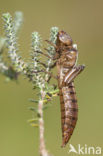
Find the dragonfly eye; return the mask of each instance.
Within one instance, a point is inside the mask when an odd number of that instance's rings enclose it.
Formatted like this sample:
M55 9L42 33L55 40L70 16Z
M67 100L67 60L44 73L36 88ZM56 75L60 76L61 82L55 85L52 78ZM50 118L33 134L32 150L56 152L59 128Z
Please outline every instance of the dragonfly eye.
M67 46L71 46L73 42L71 38L66 32L62 31L61 30L58 34L58 35L60 42Z

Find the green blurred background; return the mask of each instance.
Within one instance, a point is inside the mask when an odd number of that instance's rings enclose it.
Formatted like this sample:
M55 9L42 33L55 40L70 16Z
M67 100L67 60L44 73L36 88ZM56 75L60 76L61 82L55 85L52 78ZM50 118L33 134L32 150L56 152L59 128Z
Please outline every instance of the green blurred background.
M79 117L77 125L73 135L69 143L73 144L76 148L78 144L92 146L99 146L103 147L103 83L103 27L103 0L76 0L42 0L16 0L0 0L0 16L5 12L9 12L13 15L15 11L22 11L24 14L24 25L21 33L19 42L20 44L20 49L22 52L22 56L27 58L29 56L31 40L31 33L34 31L39 31L39 32L45 40L49 37L49 31L52 26L57 26L60 30L62 29L69 33L73 37L74 42L78 44L79 56L78 64L85 64L86 68L84 72L77 78L75 82L79 108ZM28 81L23 79L23 77L20 77L20 83L16 84L15 82L5 83L4 81L4 77L0 75L0 156L31 156L38 155L38 146L39 142L38 129L30 127L26 121L32 117L32 113L28 111L27 107L32 104L28 102L28 98L32 98L35 97L32 86ZM59 98L55 98L57 99L52 102L52 107L48 108L45 112L44 119L45 117L45 133L46 145L50 152L56 156L67 156L68 154L69 144L63 150L61 147L61 132L60 109ZM0 34L3 35L2 20L0 20Z

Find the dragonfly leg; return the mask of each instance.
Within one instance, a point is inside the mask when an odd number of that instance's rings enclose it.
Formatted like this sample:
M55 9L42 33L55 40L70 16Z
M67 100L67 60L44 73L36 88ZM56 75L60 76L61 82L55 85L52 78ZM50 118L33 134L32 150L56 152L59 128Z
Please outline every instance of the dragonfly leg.
M39 50L34 51L45 56L49 58L50 59L54 59L51 57L47 54L46 54Z
M46 42L55 48L57 48L57 46L55 44L48 40L45 40Z
M49 67L44 63L38 60L36 61L44 67L47 68ZM49 66L50 69L54 68L56 66L56 62L53 63L53 64Z
M31 73L35 73L36 74L42 72L49 75L49 80L47 81L50 81L51 77L52 77L57 80L58 78L59 77L54 75L50 72L47 72L47 71L43 69L44 70L39 70L35 71L35 70Z
M59 77L54 75L50 72L46 72L49 76L48 80L47 81L49 84L50 79L53 78L57 80L58 78Z
M76 66L68 72L64 78L64 81L63 82L67 84L68 84L74 80L77 75L78 75L84 70L85 66L86 65L78 65L80 66Z
M36 52L43 55L52 60L57 60L59 57L57 53L52 57L47 54L46 54L41 51L37 50L38 51L34 51ZM44 49L48 51L48 49L47 50L46 48Z

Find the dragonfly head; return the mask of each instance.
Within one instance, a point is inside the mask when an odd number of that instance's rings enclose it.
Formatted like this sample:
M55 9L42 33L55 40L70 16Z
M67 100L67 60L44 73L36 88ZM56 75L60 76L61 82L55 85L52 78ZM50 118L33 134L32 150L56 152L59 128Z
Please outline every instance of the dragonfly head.
M58 41L60 45L69 46L71 46L73 42L71 37L65 32L63 31L59 31L57 37L57 41Z

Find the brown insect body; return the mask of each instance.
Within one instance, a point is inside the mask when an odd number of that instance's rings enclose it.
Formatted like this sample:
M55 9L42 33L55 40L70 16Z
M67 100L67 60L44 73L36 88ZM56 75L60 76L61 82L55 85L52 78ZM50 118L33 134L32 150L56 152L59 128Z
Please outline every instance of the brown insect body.
M84 69L84 67L83 65L79 66L76 66L77 56L78 58L78 53L77 49L73 47L73 43L71 38L68 34L63 31L59 31L57 36L57 40L56 47L57 45L56 52L56 57L58 57L57 61L58 77L58 82L60 93L61 114L62 135L62 147L64 147L66 145L70 138L73 132L77 121L78 113L78 108L76 95L73 81L76 76Z

